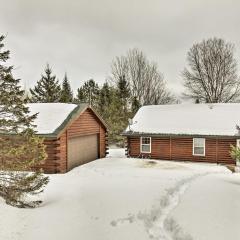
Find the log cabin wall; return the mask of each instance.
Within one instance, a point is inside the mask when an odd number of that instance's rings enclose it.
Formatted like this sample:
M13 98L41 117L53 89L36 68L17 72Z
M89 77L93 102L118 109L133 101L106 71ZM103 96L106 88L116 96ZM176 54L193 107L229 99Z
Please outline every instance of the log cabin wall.
M100 121L95 115L91 109L88 109L82 113L67 130L67 137L70 138L76 137L89 135L92 134L98 134L99 136L99 157L101 157L101 158L106 156L106 129L102 123Z
M107 130L105 126L101 121L89 107L83 112L80 115L71 125L67 127L65 131L57 138L53 138L55 136L47 137L44 140L45 150L47 154L47 157L44 163L31 168L31 170L43 169L44 173L63 173L67 172L68 168L68 140L71 138L78 137L95 134L98 138L98 153L99 151L98 157L103 158L106 156L108 143L107 140ZM6 137L5 135L1 137Z
M42 167L45 173L57 173L59 172L60 162L60 142L58 139L52 140L45 139L44 142L44 143L46 147L45 149L47 154L47 158L45 162L41 167Z
M99 157L102 158L106 156L106 136L107 132L105 127L90 109L88 109L82 113L66 130L58 139L51 140L45 139L44 143L46 146L46 151L48 156L45 163L42 167L45 173L66 173L68 168L67 163L67 147L68 139L76 137L84 136L92 134L98 134L99 140Z
M140 138L138 137L128 137L127 144L128 151L128 155L132 157L139 157L140 153Z
M106 131L100 124L99 127L99 144L100 146L99 157L102 158L106 156L107 144Z
M224 139L220 138L206 138L205 149L205 156L193 156L193 138L191 137L173 138L175 137L151 137L151 153L140 153L140 137L128 137L127 142L128 148L128 152L129 156L134 157L150 157L150 158L166 160L185 161L208 162L212 163L235 164L235 161L231 158L230 153L230 145L236 145L236 138L229 139L229 138Z
M66 130L61 136L58 141L60 142L60 145L58 146L59 152L60 150L59 162L58 169L58 173L65 173L67 170L67 145L68 135L68 131Z
M217 154L218 158L218 162L223 163L230 164L228 163L236 164L236 163L231 157L229 153L231 145L236 146L236 139L219 139L217 143L218 144L217 148L218 148Z

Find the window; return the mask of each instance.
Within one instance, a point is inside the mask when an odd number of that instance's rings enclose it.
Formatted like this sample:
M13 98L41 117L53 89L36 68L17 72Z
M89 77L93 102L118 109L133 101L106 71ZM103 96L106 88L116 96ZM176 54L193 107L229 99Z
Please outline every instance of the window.
M236 142L236 147L239 148L240 148L240 139L237 139Z
M205 156L205 138L193 138L193 155L200 156Z
M141 137L141 153L151 153L151 137Z

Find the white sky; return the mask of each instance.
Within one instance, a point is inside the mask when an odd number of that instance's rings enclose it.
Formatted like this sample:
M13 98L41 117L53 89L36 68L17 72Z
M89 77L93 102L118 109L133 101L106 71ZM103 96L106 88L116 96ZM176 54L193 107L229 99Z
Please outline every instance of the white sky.
M27 0L0 0L1 11L0 18L0 34L7 34L6 46L11 52L11 62L15 67L15 76L19 77L28 87L32 87L40 78L47 61L52 66L54 72L61 81L66 70L74 90L88 79L93 78L101 84L110 72L110 63L115 56L124 54L130 48L136 47L144 51L149 59L157 62L160 70L164 75L170 89L179 96L182 91L182 80L180 74L186 64L186 55L188 50L194 43L210 37L221 37L235 44L236 48L236 57L239 61L240 39L240 0L234 0L152 0L67 0L43 0L39 1Z

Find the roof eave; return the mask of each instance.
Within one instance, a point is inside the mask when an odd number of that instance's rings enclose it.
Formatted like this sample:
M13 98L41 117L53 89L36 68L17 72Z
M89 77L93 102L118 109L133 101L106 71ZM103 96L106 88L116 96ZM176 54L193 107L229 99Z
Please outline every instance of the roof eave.
M106 129L108 128L107 124L105 122L93 108L87 104L80 104L72 111L64 121L53 133L43 134L36 134L39 136L45 138L59 138L70 125L82 114L85 110L90 109L96 116Z
M221 138L240 138L240 135L222 135L200 134L188 134L186 133L182 134L164 133L154 133L136 132L131 132L127 131L129 132L124 132L121 134L122 136L131 137L131 136L134 137L146 136L155 137L204 137Z
M52 139L56 139L60 137L64 132L85 110L90 109L93 113L99 120L106 129L108 128L107 124L105 122L96 111L87 104L79 104L71 111L67 117L62 123L61 125L54 130L54 132L50 133L36 133L36 135L43 138ZM11 135L9 132L8 134L1 134L4 135ZM13 135L15 135L15 134L11 134Z

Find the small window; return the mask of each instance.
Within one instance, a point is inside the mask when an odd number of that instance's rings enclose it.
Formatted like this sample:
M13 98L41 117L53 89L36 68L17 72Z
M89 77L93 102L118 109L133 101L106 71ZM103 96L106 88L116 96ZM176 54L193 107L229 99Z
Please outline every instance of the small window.
M141 137L141 152L144 153L151 153L151 137Z
M236 142L236 147L239 148L240 148L240 139L237 139Z
M193 141L193 155L200 156L205 156L205 138L194 138Z

